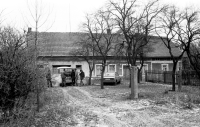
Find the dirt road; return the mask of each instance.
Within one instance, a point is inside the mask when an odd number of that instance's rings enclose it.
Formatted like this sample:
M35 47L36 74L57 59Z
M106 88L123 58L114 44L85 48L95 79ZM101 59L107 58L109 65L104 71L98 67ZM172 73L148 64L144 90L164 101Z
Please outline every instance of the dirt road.
M74 107L74 117L76 121L76 126L79 127L167 127L171 127L175 126L182 127L189 127L193 126L196 127L200 126L200 119L199 110L187 111L189 110L182 110L173 108L173 109L166 105L155 105L155 103L147 99L131 100L118 101L114 99L109 98L95 95L93 92L93 94L84 88L86 87L67 87L62 89L64 93L65 98L69 105Z

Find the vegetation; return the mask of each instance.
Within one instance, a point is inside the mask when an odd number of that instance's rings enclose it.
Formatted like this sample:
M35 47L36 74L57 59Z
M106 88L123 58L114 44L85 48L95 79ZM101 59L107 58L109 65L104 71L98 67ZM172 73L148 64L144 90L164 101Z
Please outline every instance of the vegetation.
M95 53L93 47L94 49L94 45L90 38L90 35L89 34L85 34L85 36L81 38L80 39L79 41L74 44L77 48L78 46L78 48L69 53L74 56L75 56L75 59L79 58L77 57L81 57L88 63L89 71L89 76L88 85L91 85L92 72L93 72L95 66L93 65L95 65L95 61L94 56L95 58Z
M190 54L191 48L192 43L199 41L199 23L198 18L199 14L198 12L188 8L184 11L180 11L177 7L173 6L172 7L168 7L165 12L164 12L160 15L159 20L156 31L158 35L166 47L169 51L169 53L173 62L172 77L172 90L175 91L175 75L178 61L183 58L182 57L186 51L189 55ZM177 48L181 49L178 51L181 53L173 52L178 49Z
M94 51L96 55L101 57L102 59L101 61L102 65L100 71L101 69L101 89L104 89L103 82L103 78L106 65L107 67L107 62L108 56L112 54L113 46L115 41L117 41L118 37L116 34L112 33L113 28L114 30L114 25L109 12L106 12L102 10L99 10L96 14L89 16L89 14L86 18L86 22L83 25L84 30L89 34L90 42L92 42L92 47L93 53Z
M1 118L6 120L6 119L19 113L21 109L25 108L26 101L29 96L29 94L34 93L36 89L36 83L40 84L41 78L42 76L43 78L43 74L37 67L32 65L35 64L34 59L34 54L32 54L31 49L26 48L26 33L22 34L18 31L10 27L0 28L0 40L1 52L0 57L1 61L0 72L0 107L1 111L0 112L3 112L3 117ZM43 85L39 85L39 89L42 90Z
M84 30L87 34L87 38L82 38L82 40L76 44L83 46L72 53L76 56L82 56L89 66L90 72L89 84L91 84L91 78L95 63L101 63L101 89L104 89L103 80L104 72L108 62L108 56L116 53L117 52L126 57L127 64L131 66L136 66L136 61L139 57L140 61L143 66L145 55L152 50L148 45L151 40L151 35L157 34L168 49L173 63L173 75L172 73L173 85L172 89L174 92L176 88L175 81L175 74L177 63L184 55L186 53L190 62L191 66L197 73L200 79L200 62L199 37L200 35L199 12L188 8L182 11L173 6L158 6L158 0L152 1L144 5L140 5L137 0L123 0L120 2L109 1L108 6L91 15L87 15L86 21L83 25ZM39 24L41 14L38 14L38 7L35 5L35 19L30 10L35 26L34 38L30 38L29 33L21 33L16 29L9 27L1 27L0 30L0 125L13 126L29 126L33 125L38 126L61 126L63 121L66 122L66 125L75 124L73 120L67 122L60 118L70 118L73 113L71 107L66 106L67 102L62 94L62 92L60 88L53 90L49 89L45 91L45 86L46 82L44 76L45 71L40 69L37 65L37 59L39 51L38 44L38 29L44 24L46 20L40 25ZM142 84L139 89L140 93L136 93L133 95L139 95L139 98L144 99L142 98L153 100L156 105L163 105L171 103L176 103L179 107L191 109L197 106L200 102L199 89L191 87L186 87L184 86L181 92L170 93L167 87L159 86L154 84L150 86L145 84ZM96 86L87 87L94 96L100 95L98 96L109 97L121 100L128 99L130 94L128 88L120 84L119 88L100 90L96 89ZM173 48L179 48L181 52L180 54L173 54ZM100 60L94 59L94 55L103 58ZM29 45L28 41L34 41L34 45ZM39 110L40 107L41 109L40 113L36 114L35 109ZM51 121L52 124L44 125ZM132 76L130 79L135 80ZM141 12L137 12L137 10L141 10ZM121 89L122 93L118 93ZM134 98L138 98L138 96L134 96ZM162 38L164 33L165 38ZM117 44L119 47L115 48ZM140 72L142 67L141 65Z

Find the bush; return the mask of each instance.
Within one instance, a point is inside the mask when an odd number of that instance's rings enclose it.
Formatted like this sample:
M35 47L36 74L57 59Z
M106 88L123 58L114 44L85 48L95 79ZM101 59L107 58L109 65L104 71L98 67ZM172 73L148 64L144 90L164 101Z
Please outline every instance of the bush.
M25 103L28 97L28 96L31 92L35 92L36 84L38 84L41 79L43 75L37 67L34 60L35 60L34 53L29 49L26 47L25 34L21 34L17 31L16 30L9 27L8 28L4 28L0 29L0 48L1 46L0 52L0 114L4 114L3 115L1 118L5 120L14 115L21 110L21 108L25 107ZM1 113L2 110L3 113Z

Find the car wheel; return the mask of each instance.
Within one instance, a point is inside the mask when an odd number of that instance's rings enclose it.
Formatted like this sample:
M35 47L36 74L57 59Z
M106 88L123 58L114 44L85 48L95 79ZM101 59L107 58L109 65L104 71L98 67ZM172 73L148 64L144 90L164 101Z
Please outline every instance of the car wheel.
M117 79L114 83L114 85L117 85Z

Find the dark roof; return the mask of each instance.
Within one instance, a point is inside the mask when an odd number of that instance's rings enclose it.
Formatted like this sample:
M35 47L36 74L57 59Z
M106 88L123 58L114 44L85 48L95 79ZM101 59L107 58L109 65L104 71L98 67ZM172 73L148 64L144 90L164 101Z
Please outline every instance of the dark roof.
M154 37L156 36L152 37L150 45L152 46L153 51L148 53L147 56L148 57L170 57L170 55L169 51L165 45L159 37ZM175 56L179 56L181 53L181 51L179 47L176 46L178 45L171 43L172 50L172 54Z
M69 52L77 48L74 44L82 38L86 37L87 35L87 33L74 32L41 32L37 35L39 35L39 46L41 50L40 55L41 56L70 56ZM169 51L168 50L162 41L158 37L154 36L152 36L150 45L152 46L153 51L148 53L146 56L155 58L156 57L170 57ZM174 43L174 45L172 49L173 54L176 56L180 55L181 52L179 48L178 49Z
M82 37L86 36L86 33L71 33L65 32L67 33L61 32L42 32L40 33L39 34L39 47L41 48L40 53L41 56L68 56L70 51L71 51L76 48L77 48L74 44L74 43L79 41Z

